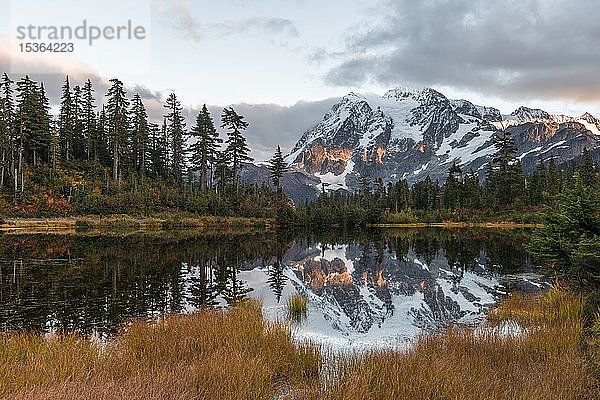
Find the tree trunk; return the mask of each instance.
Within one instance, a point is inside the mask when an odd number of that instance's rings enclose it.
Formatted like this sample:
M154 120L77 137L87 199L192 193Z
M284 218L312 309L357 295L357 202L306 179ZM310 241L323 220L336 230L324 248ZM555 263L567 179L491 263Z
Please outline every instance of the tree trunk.
M207 188L207 161L205 156L203 155L201 163L201 192L206 192Z
M118 146L115 141L113 145L113 159L114 157L113 166L113 180L117 181L118 179L119 159L119 155Z
M21 137L19 148L19 158L18 162L19 170L19 174L21 178L21 195L23 194L24 190L24 181L23 176L24 178L23 167L23 142Z
M3 150L2 153L2 163L0 175L0 189L4 187L4 183L5 167L6 150Z

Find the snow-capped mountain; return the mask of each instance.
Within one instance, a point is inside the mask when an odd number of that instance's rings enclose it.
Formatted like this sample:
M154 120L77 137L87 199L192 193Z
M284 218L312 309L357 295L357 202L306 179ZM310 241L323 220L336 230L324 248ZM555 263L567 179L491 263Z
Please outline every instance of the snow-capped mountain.
M466 100L451 100L436 90L427 88L417 90L398 88L389 91L382 96L350 93L335 104L319 123L304 133L286 158L294 170L314 177L329 190L357 188L358 177L381 178L387 183L406 178L410 183L424 179L428 175L444 181L450 164L456 162L464 169L481 173L495 151L491 138L498 129L506 129L511 132L518 150L518 157L527 171L531 171L540 158L547 160L552 157L558 164L579 157L584 148L593 149L600 148L600 120L588 113L578 117L551 114L542 110L522 106L509 115L503 116L496 108L476 105Z

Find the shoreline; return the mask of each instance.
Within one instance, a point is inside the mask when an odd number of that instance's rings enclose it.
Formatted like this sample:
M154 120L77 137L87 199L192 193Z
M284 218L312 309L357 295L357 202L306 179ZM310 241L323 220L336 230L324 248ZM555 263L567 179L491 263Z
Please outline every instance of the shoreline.
M429 223L425 222L409 223L388 223L372 224L368 227L383 228L431 228L429 227L438 228L488 228L509 229L532 228L537 228L543 226L543 224L537 223L520 223L507 221L503 222L457 222L447 221L445 222L433 222Z
M126 215L108 215L104 216L84 216L37 218L0 218L0 232L9 233L45 233L50 232L67 234L95 230L138 231L158 232L185 229L213 232L230 232L271 231L277 228L274 218L223 217L211 216L189 216L183 215L138 217ZM538 223L521 223L508 221L498 222L460 222L447 221L443 222L386 223L370 224L366 228L402 229L413 228L475 228L508 229L539 228L543 225Z
M136 217L125 215L108 215L103 216L54 217L48 218L6 218L0 219L0 232L11 233L35 233L56 232L73 233L98 229L102 230L109 229L121 231L149 231L153 232L170 231L180 229L196 229L204 231L215 231L219 232L226 231L267 231L275 228L274 219L262 218L228 217L202 216L162 216Z

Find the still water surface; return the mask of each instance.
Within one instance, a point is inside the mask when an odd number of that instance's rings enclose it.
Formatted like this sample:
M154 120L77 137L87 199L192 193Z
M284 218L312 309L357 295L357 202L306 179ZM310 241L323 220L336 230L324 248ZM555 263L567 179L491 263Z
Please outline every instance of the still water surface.
M156 317L164 314L190 312L200 307L223 307L246 296L262 299L265 314L272 319L285 318L285 302L295 291L304 294L309 300L309 316L294 329L296 337L336 346L394 346L410 341L423 332L438 330L450 324L473 324L483 320L488 309L512 290L535 291L546 286L536 274L523 245L530 235L526 230L423 229L375 230L353 233L343 232L204 235L185 233L111 235L82 234L72 235L0 235L0 329L48 332L79 332L105 338L116 333L131 319Z

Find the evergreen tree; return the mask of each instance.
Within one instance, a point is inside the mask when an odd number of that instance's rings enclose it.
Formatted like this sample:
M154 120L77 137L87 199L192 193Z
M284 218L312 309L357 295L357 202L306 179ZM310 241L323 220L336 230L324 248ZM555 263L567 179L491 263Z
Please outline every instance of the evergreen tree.
M110 159L108 137L108 119L105 106L104 104L97 116L97 121L96 128L94 132L92 148L92 157L95 161L99 161L102 165L107 167L112 165L112 160Z
M149 156L150 158L150 170L153 177L157 179L164 179L168 177L168 142L166 132L166 121L160 129L158 125L153 123L149 124L150 148Z
M55 169L60 156L59 128L58 120L53 118L50 122L50 140L48 148L48 162L53 169Z
M17 84L17 112L16 117L18 129L19 165L19 170L22 176L22 171L23 163L27 162L37 166L39 160L44 161L47 157L47 151L49 143L50 124L49 107L43 86L39 86L26 75Z
M582 178L578 177L574 188L566 190L561 196L556 207L546 212L544 226L535 230L531 242L528 247L530 251L548 264L552 272L568 276L582 283L600 284L600 205L597 191L584 183Z
M131 132L132 144L132 161L134 169L139 173L145 173L147 169L147 160L149 133L148 119L145 107L139 95L135 94L132 101L131 114Z
M550 198L554 198L561 192L563 187L562 183L561 174L555 162L554 158L551 158L548 165L547 178L547 189Z
M415 209L430 210L434 210L438 208L439 204L439 199L440 189L438 184L432 180L430 176L428 175L425 180L418 182L414 184L411 193L413 206Z
M15 120L13 100L13 91L12 86L14 82L4 73L0 82L0 158L0 189L4 188L5 178L12 176L12 170L11 166L13 162L14 148L13 144L14 136L14 126Z
M39 87L35 89L34 94L35 110L36 110L34 131L31 140L31 155L33 167L37 165L39 161L44 162L49 162L49 150L51 139L51 121L49 100L46 95L45 89L42 82Z
M86 160L97 159L97 142L98 140L96 114L95 116L94 92L90 78L84 84L82 95L83 123L83 138L85 146L85 156Z
M84 137L85 125L85 118L83 106L83 94L80 86L76 85L73 89L71 100L72 108L73 126L72 145L73 159L85 159L85 141Z
M533 205L539 205L543 203L544 199L544 193L547 188L547 173L545 165L541 158L539 162L536 166L536 168L529 179L527 187L528 197L529 203Z
M70 87L69 77L67 76L62 87L62 95L60 104L59 119L59 136L61 151L62 155L67 162L71 160L72 154L73 139L75 135L75 116L72 114L74 109L72 99L72 95Z
M106 107L108 135L112 149L112 176L113 180L120 180L121 164L120 164L122 156L125 151L128 137L128 112L129 102L126 98L126 94L123 88L123 83L117 79L111 79L110 81L112 84L107 94L108 99Z
M462 171L458 165L454 161L452 165L448 171L448 176L445 183L442 196L442 203L445 208L452 209L456 209L462 207L462 199L463 195L462 190Z
M495 166L495 170L488 169L486 176L488 183L489 192L491 203L496 207L502 207L513 204L522 194L524 189L524 178L521 166L515 157L516 151L513 138L508 130L502 130L495 133L491 139L496 149L492 161Z
M582 161L579 165L577 169L577 173L583 184L590 186L595 186L597 182L596 175L595 166L590 153L585 147L582 154Z
M227 129L227 136L225 153L231 164L234 188L237 194L239 175L239 170L243 162L247 161L249 162L253 160L249 155L250 150L242 133L248 126L248 122L245 121L243 116L236 113L234 109L231 107L229 108L224 108L221 118L221 127Z
M482 207L482 192L478 177L473 170L470 170L465 176L463 183L463 193L462 206L472 209L476 209Z
M148 154L149 162L149 174L154 178L160 177L160 167L162 164L159 149L158 149L160 137L160 129L158 124L153 123L149 123L148 127L149 133L148 132L149 150Z
M32 136L36 124L35 111L36 103L34 99L35 95L35 90L36 84L27 75L17 82L17 96L16 94L17 104L15 137L16 153L16 172L14 178L14 202L17 203L17 191L23 194L24 188L24 165L26 161L23 157L26 157L25 150L28 140Z
M284 173L288 171L288 166L283 156L279 144L275 153L273 157L269 162L268 168L270 172L270 177L276 189L277 193L280 193L280 180Z
M200 171L200 183L201 191L205 192L209 186L209 167L213 165L215 161L218 147L222 141L219 137L218 133L215 128L212 118L205 104L204 104L196 119L196 125L192 128L191 135L196 139L195 143L191 145L191 157L192 169L195 171Z
M214 168L215 170L215 175L217 186L217 193L221 199L226 193L227 189L227 184L232 178L232 171L229 167L230 161L227 152L221 151L216 153Z
M389 197L390 199L388 207L396 213L411 207L411 198L409 186L407 181L404 179L395 184L389 192Z
M165 107L170 111L165 116L167 123L167 132L170 140L171 150L170 148L171 158L171 173L176 183L181 183L183 177L184 163L184 149L183 147L185 139L185 125L184 118L182 115L182 108L180 102L174 93L171 93L167 99Z

